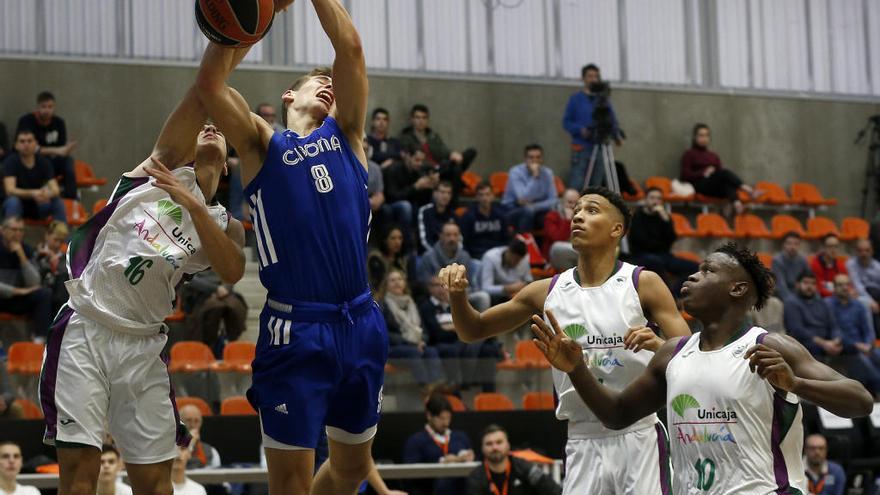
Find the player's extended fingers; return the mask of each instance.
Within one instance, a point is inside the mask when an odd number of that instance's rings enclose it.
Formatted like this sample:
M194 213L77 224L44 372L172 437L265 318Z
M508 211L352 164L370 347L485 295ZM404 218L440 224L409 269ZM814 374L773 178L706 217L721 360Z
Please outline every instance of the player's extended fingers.
M630 340L629 344L624 347L637 353L644 348L644 345L653 339L653 335L649 335L646 333L640 333L633 336Z
M452 275L452 284L457 285L461 283L461 280L464 276L464 268L462 265L452 264L450 268Z
M554 335L565 335L561 328L552 310L546 310L546 314L551 324L553 331Z
M767 351L772 349L763 344L756 344L747 350L743 357L745 359L749 359L755 353L759 351Z
M765 361L759 364L757 372L761 378L766 378L769 374L783 370L785 366L785 362L781 358Z
M533 339L533 341L542 353L546 355L549 354L549 349L545 343L539 339L535 338L537 339Z
M150 159L154 165L154 167L159 169L160 170L170 174L171 173L169 169L157 158L155 156L151 156Z
M553 338L553 332L548 326L541 316L536 314L531 317L533 323L532 326L533 333L543 341L548 344Z
M645 330L649 330L645 327L635 327L629 329L625 335L624 340L625 348L629 348L633 341L640 336L645 334Z

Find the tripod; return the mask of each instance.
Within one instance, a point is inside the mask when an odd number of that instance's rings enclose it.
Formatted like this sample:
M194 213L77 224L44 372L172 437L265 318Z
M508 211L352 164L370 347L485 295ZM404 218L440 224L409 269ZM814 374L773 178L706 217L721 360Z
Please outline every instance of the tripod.
M870 136L868 140L868 155L866 163L864 186L862 190L862 215L864 219L872 220L877 212L878 204L880 200L880 114L869 117L868 122L864 128L858 134L855 144L860 144L866 135L870 132Z
M588 166L583 189L586 189L590 184L590 180L597 165L603 168L605 182L608 189L620 194L620 187L612 148L607 139L605 139L596 144L593 148Z

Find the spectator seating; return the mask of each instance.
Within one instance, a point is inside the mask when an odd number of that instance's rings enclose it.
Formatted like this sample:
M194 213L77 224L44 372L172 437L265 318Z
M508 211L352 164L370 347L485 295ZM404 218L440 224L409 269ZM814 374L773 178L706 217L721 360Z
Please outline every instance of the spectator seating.
M173 312L164 319L166 323L180 322L184 320L186 316L182 308L182 304L180 296L178 294Z
M714 213L703 213L697 216L696 227L696 233L698 237L717 237L726 238L735 237L735 233L729 226L726 221L721 215Z
M41 419L44 417L41 409L38 405L31 401L27 399L23 398L16 398L13 403L17 404L21 407L23 415L23 419Z
M808 219L807 224L807 232L805 237L808 239L818 240L830 234L839 235L839 232L833 220L826 217L819 216Z
M636 191L636 195L632 195L626 192L621 193L623 197L626 201L635 202L640 201L644 199L645 195L644 191L637 181L631 178L630 182L632 186Z
M176 397L175 400L178 410L183 407L187 405L193 405L197 407L203 416L212 416L213 412L207 402L201 398L197 397Z
M31 342L17 342L9 346L7 360L7 372L11 375L39 375L41 368L42 361L45 345Z
M189 373L194 372L205 371L212 368L215 360L214 356L210 348L205 344L201 342L191 341L183 341L175 344L171 347L170 356L169 371L173 373L178 372Z
M528 392L523 397L523 402L522 407L526 410L551 410L555 408L554 399L552 394L548 392Z
M221 403L220 412L221 416L234 416L257 415L257 411L250 404L246 397L240 396L225 398Z
M734 230L736 237L742 238L765 239L772 237L770 230L768 230L763 220L759 217L753 214L743 214L737 216L734 220Z
M518 363L522 363L522 366L533 369L549 369L550 365L546 358L536 345L532 340L523 340L518 342L515 349L516 359Z
M483 392L476 395L474 399L474 409L477 411L510 411L514 410L514 404L506 395L499 393L487 393Z
M790 204L792 203L791 199L782 186L774 182L768 181L760 181L755 184L755 189L759 191L758 197L754 202L772 205L778 205L780 206Z
M97 213L107 205L108 201L107 199L100 199L94 202L92 209L92 213L93 215Z
M224 372L233 372L247 374L252 371L251 364L255 357L255 352L256 344L252 342L247 342L236 341L227 343L223 350L223 360L215 362L212 367L215 371Z
M566 188L566 186L564 182L561 177L554 175L554 183L557 191L557 195L560 196L562 195Z
M806 206L832 206L838 203L837 199L829 198L824 198L815 185L803 182L800 182L791 184L791 198L792 202L798 204Z
M100 178L96 177L92 166L84 161L80 160L75 160L74 165L77 187L92 187L105 185L107 182L107 178Z
M492 173L489 177L489 181L493 191L496 196L500 197L505 191L509 175L507 171L501 171Z
M677 213L670 213L671 216L675 232L678 237L695 237L698 235L689 221L684 215Z
M772 217L771 222L771 226L772 238L778 240L783 238L788 232L794 232L798 234L802 237L806 237L806 233L803 228L799 220L790 215L784 214L777 214Z
M772 268L773 255L769 253L763 252L758 252L757 256L763 265L768 268Z
M462 412L467 410L467 409L464 403L459 397L452 394L445 394L444 396L452 407L453 412Z
M74 227L79 226L85 223L89 217L89 216L82 204L82 203L75 199L63 198L66 213L67 221L69 225Z
M464 171L461 176L461 179L464 186L461 193L464 196L471 197L475 196L476 192L476 188L479 183L483 180L480 175L470 170Z
M870 225L866 220L856 217L847 217L842 220L840 227L840 239L843 241L853 241L861 239L867 239L869 236Z
M673 194L672 189L672 182L669 177L653 176L645 180L645 188L657 188L661 190L665 201L670 202L684 202L693 200L694 196L684 196Z

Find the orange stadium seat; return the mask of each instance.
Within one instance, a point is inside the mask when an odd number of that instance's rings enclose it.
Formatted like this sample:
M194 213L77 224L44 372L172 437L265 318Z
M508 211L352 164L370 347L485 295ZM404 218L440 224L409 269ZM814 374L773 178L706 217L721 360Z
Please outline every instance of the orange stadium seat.
M203 416L212 416L213 412L210 407L206 401L198 397L176 397L175 400L178 410L187 405L193 405L197 407Z
M543 354L532 340L524 340L517 342L515 350L517 362L525 366L530 368L549 369L550 365L546 358Z
M634 202L642 200L645 196L644 190L641 187L638 182L633 179L630 179L631 186L636 190L636 194L633 195L626 192L621 193L623 197L626 201Z
M23 419L43 419L43 414L41 408L36 404L28 399L20 398L16 398L12 404L17 404L21 407L23 414Z
M81 160L75 160L74 165L76 181L78 187L83 187L100 186L108 183L106 178L97 178L91 165Z
M476 188L482 180L482 177L478 174L470 170L467 170L461 174L461 179L464 186L461 193L464 196L470 197L475 196L476 192Z
M867 239L869 235L870 226L868 222L861 218L855 217L847 217L842 220L840 228L840 239L844 241L852 241L862 239Z
M499 393L480 393L475 396L474 403L474 409L477 411L510 411L514 410L514 404L506 395Z
M92 214L96 214L97 213L107 205L108 201L107 199L100 199L94 202L92 209Z
M772 263L773 255L769 253L764 252L760 252L756 254L758 258L765 267L769 269L772 268Z
M703 261L703 257L693 252L689 251L677 251L673 253L676 257L686 260L694 262L699 264Z
M774 182L768 181L758 181L754 187L758 192L758 196L755 202L776 205L781 205L790 204L792 201L782 186Z
M467 212L468 208L467 206L460 206L455 209L454 213L457 218L462 218L466 212Z
M808 220L807 225L807 233L806 237L809 239L820 239L830 234L839 235L839 232L833 220L826 217L818 216Z
M784 214L777 214L772 217L771 222L772 239L782 239L788 232L794 232L803 237L807 236L799 220L790 215Z
M523 409L528 410L550 410L554 409L554 402L553 395L548 392L527 392L523 398Z
M224 347L223 354L223 360L217 363L212 367L217 371L226 372L251 373L251 364L255 356L255 343L251 342L236 342L230 342Z
M165 318L165 322L169 323L174 322L180 322L184 320L186 316L182 308L182 302L179 294L176 299L175 306L173 312Z
M715 237L728 238L735 237L735 233L730 228L726 221L721 215L714 213L705 213L698 215L696 223L697 237Z
M256 411L248 401L246 397L240 396L235 396L224 399L221 403L220 412L221 416L240 416L257 415Z
M824 198L816 186L808 183L800 182L791 184L791 196L792 202L808 206L832 206L838 203L837 199L829 198Z
M31 342L15 342L8 348L7 365L8 374L34 375L38 375L40 372L45 345Z
M672 182L669 177L653 176L645 180L645 188L659 188L663 194L665 201L678 202L688 201L694 199L693 196L681 196L673 194L672 189Z
M82 204L82 203L74 199L64 198L63 200L67 218L67 223L72 226L79 226L85 223L88 218L88 214Z
M677 213L671 213L671 219L672 217L675 232L678 237L695 237L697 234L686 217L684 215Z
M492 173L489 177L489 181L493 191L496 196L501 196L505 192L508 179L508 172L502 172L496 172Z
M566 186L564 182L561 177L557 176L554 176L554 181L558 196L561 196L564 191L565 191L566 187Z
M201 342L193 341L182 341L173 345L170 351L170 356L169 371L174 372L194 372L203 371L211 368L215 361L213 353L207 345Z
M765 239L770 238L772 235L761 218L753 214L743 214L735 217L734 225L734 229L736 236L742 238Z
M458 397L454 395L450 394L445 394L444 396L452 407L453 412L463 412L467 410L467 409L463 401Z

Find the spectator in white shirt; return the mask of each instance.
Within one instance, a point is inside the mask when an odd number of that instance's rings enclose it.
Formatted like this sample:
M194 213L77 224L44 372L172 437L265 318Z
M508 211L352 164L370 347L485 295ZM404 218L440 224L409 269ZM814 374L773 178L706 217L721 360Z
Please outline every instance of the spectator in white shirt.
M13 442L8 441L4 442L0 442L0 494L5 495L40 495L40 491L36 488L31 486L24 486L17 484L17 477L20 473L22 468L22 454L19 445Z
M515 239L506 246L495 247L486 252L483 257L480 273L480 289L491 296L493 305L508 300L533 280L530 268L530 261L525 243L519 239Z
M100 460L100 469L98 477L97 490L97 495L132 495L132 490L130 486L123 483L119 476L123 466L119 452L116 448L109 444L105 444L102 448Z
M206 490L202 485L186 477L186 467L191 455L189 449L182 447L178 449L179 454L172 464L172 476L173 491L174 495L206 495Z

